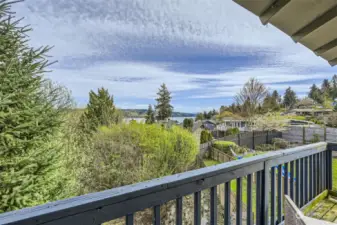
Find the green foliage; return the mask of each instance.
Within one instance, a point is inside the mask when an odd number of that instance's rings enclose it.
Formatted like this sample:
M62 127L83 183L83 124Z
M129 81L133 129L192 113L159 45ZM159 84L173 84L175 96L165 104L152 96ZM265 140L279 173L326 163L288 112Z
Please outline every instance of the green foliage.
M310 89L310 91L308 95L308 97L312 99L318 103L321 104L323 104L324 100L324 96L320 89L314 84L313 84Z
M192 130L194 122L193 118L185 118L183 121L183 126L184 128L189 130L190 131Z
M146 120L145 123L147 124L151 124L155 123L155 112L153 110L151 104L150 106L149 104L148 109L146 113L146 117L145 115Z
M158 98L156 99L157 103L156 107L157 115L157 119L160 120L164 120L172 116L173 107L170 103L171 99L170 93L171 94L168 90L165 84L163 83L159 89L158 94L157 92Z
M261 152L268 151L274 151L275 149L274 145L270 144L262 144L255 147L256 152L257 151L263 151Z
M204 116L203 113L198 113L196 116L195 121L204 120Z
M89 93L89 102L84 113L82 114L81 119L80 126L83 131L90 133L96 131L99 126L109 126L116 123L120 122L122 119L122 113L116 114L116 109L114 105L113 96L109 94L108 90L103 88L99 88L97 94L91 90Z
M73 163L76 171L76 187L79 194L94 192L151 179L181 172L186 171L191 164L193 163L198 152L197 144L192 134L184 129L175 126L169 129L163 129L160 125L156 124L148 125L149 124L131 123L129 124L120 124L109 127L101 127L84 149L84 147L78 151L78 156Z
M13 21L11 12L11 4L7 1L0 1L0 13L1 17L0 26L0 47L1 51L0 58L0 166L0 212L9 211L39 204L59 198L63 185L63 178L59 172L61 154L59 140L59 134L64 114L72 102L66 89L47 80L43 76L49 64L46 56L50 47L32 48L28 45L28 27L19 27L17 22Z
M277 149L287 149L289 146L289 142L287 140L280 138L273 138L272 143L275 147Z
M284 106L291 109L292 108L293 108L298 100L298 99L295 92L290 88L292 87L288 87L285 92L284 96L283 101Z
M328 117L327 122L327 126L330 127L337 128L337 112L335 112L331 113Z
M311 116L308 120L315 123L315 124L322 125L324 124L323 118L312 117Z
M267 113L265 112L269 112L278 111L280 109L279 100L279 96L277 91L274 91L272 95L268 94L265 98L263 102L262 108L262 112Z
M320 139L319 134L313 134L313 136L310 140L310 143L315 143L320 142Z
M235 127L233 128L228 128L225 133L226 136L232 135L236 135L240 133L240 132L239 128Z
M306 117L304 116L298 116L292 115L294 116L287 116L288 119L299 120L306 121Z
M216 141L213 143L213 147L228 154L231 154L230 150L232 147L232 149L237 146L234 142L228 141Z
M201 133L200 138L200 142L201 144L206 143L213 140L213 137L210 131L206 130L202 130Z
M247 152L248 152L249 149L245 147L236 145L234 145L233 147L232 145L232 150L237 154L243 154Z

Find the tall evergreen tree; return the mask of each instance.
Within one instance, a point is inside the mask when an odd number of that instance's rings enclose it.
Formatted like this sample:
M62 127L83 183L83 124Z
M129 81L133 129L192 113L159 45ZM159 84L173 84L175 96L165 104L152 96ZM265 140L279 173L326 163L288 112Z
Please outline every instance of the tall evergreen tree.
M323 104L324 100L321 90L314 84L313 84L310 89L308 96L310 98L311 98L315 101L320 104Z
M335 98L337 98L337 75L335 74L332 79L331 84L331 97L334 101Z
M109 94L108 90L103 88L99 88L97 94L91 90L89 93L89 102L87 105L86 109L81 118L80 126L84 131L89 132L94 131L100 126L108 126L112 124L117 123L116 118L116 109L114 105L113 96Z
M146 113L146 118L145 116L146 120L145 123L148 124L153 124L155 121L155 114L151 104L149 104L148 109Z
M171 99L170 93L167 88L164 82L159 89L158 94L157 92L158 98L156 99L157 103L156 107L157 115L157 119L160 120L164 120L170 117L171 117L173 111L173 107L170 103Z
M61 192L63 180L62 176L58 176L59 170L60 147L57 141L59 132L63 122L64 114L69 107L71 102L69 96L63 87L54 85L49 81L45 79L43 75L49 65L46 55L50 47L32 48L28 45L29 38L27 33L30 29L26 27L19 27L17 22L13 20L10 2L5 0L0 2L0 52L0 166L0 212L8 211L56 200Z
M285 107L289 108L293 108L298 100L298 99L295 92L290 88L292 87L288 87L285 92L283 99L283 103Z
M321 91L324 95L329 97L331 92L331 90L330 83L328 79L324 79L321 86Z

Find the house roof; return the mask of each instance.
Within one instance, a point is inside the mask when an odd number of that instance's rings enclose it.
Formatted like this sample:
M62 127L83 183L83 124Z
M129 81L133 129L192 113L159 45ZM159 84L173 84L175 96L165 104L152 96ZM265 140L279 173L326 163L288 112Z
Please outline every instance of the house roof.
M331 112L334 110L330 109L315 109L310 108L306 109L293 109L290 111L295 112Z
M317 55L325 59L333 66L337 64L337 34L336 30L337 24L337 0L300 0L296 1L292 0L232 0L251 12L258 16L263 24L270 23L289 36L296 42L298 42L307 47Z
M202 124L203 123L210 123L216 125L216 122L212 120L203 120Z

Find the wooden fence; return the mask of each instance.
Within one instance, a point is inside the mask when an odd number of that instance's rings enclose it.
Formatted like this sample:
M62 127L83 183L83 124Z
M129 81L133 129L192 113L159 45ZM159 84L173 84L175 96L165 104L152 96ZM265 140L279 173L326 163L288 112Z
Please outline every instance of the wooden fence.
M249 132L241 133L237 135L233 135L227 136L217 139L218 140L227 141L231 141L235 143L240 146L244 146L254 150L256 146L262 144L266 144L271 143L273 138L282 138L282 132L272 131L251 131L253 132ZM208 149L212 144L212 140L211 142L200 144L200 152L202 156Z
M289 127L287 130L282 133L282 137L292 143L308 144L309 143L315 138L315 136L319 138L319 141L333 142L337 142L337 130L336 128L316 127L308 127L292 126L294 127Z

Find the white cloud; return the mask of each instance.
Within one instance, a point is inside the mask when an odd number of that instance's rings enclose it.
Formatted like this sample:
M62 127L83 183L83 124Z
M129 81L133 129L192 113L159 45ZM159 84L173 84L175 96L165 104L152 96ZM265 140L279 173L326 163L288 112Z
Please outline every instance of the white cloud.
M194 94L188 97L197 99L223 97L232 97L250 77L255 77L265 83L270 83L269 87L278 90L285 89L288 85L274 83L285 82L302 81L330 77L332 73L324 72L312 74L304 72L307 68L329 67L327 63L302 46L293 42L290 38L272 26L262 26L258 18L236 4L232 1L220 0L187 0L183 1L175 0L70 0L28 0L23 3L19 3L15 8L19 16L25 16L25 22L31 24L34 30L31 34L31 43L36 46L45 45L55 45L51 54L63 64L62 68L56 68L48 77L69 87L76 98L86 98L89 90L103 86L109 89L111 93L122 98L134 98L133 102L123 104L137 106L137 99L152 99L161 83L165 82L172 92L177 95L181 92L193 91ZM212 50L220 48L224 55L246 54L253 56L267 52L273 64L267 65L262 62L260 67L248 68L240 65L236 71L213 74L197 74L168 70L162 66L171 62L154 63L150 60L141 62L132 60L132 56L161 55L174 54L190 56L194 54L201 57L206 48ZM72 58L87 58L86 67L71 68L63 67L72 63ZM304 84L291 85L298 92L306 92L310 85ZM176 53L176 49L191 46L189 54L183 51ZM95 63L91 56L98 56L103 57L99 63ZM189 99L185 103L180 105L181 110L189 108ZM204 48L200 53L193 45ZM207 82L210 78L215 80L211 84Z

